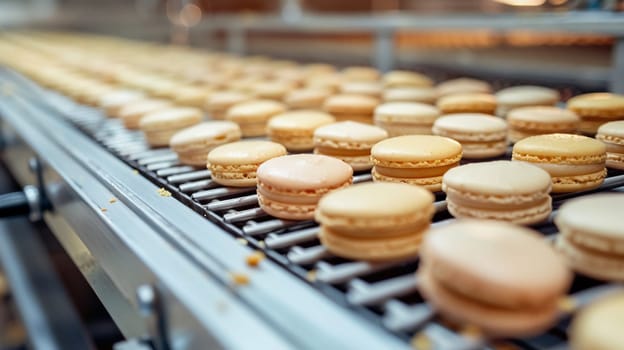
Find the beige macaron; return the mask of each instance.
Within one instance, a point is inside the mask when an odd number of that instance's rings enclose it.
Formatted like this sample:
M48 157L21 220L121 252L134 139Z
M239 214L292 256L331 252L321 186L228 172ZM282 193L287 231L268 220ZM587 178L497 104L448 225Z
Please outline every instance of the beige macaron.
M471 325L490 337L519 337L539 334L555 324L559 315L558 305L571 284L572 276L563 259L540 234L530 229L504 222L464 219L433 228L426 235L420 251L421 262L417 274L419 289L428 303L444 318L465 325Z
M442 116L436 120L432 128L433 134L451 138L461 143L463 150L463 157L469 159L479 159L496 157L504 155L507 150L507 124L500 118L488 114L470 113L459 113Z
M293 90L286 94L284 101L289 108L294 109L321 109L326 99L332 94L331 90L324 88L303 88L301 89Z
M526 85L527 86L516 86L507 88L500 90L495 94L498 104L497 115L505 118L508 112L515 108L529 106L554 106L560 101L560 95L558 91L546 87Z
M384 129L374 126L357 122L345 121L322 126L316 129L314 133L314 153L330 156L340 159L350 165L354 171L370 170L373 165L370 156L370 149L377 143L387 138L388 134Z
M257 83L253 85L251 94L256 98L259 99L268 99L272 100L281 101L289 91L293 89L293 84L282 81L274 80L272 81L262 81Z
M346 81L341 84L339 92L342 94L351 94L369 96L377 99L381 99L383 91L383 87L380 82L370 81Z
M572 111L551 106L531 106L529 107L521 107L511 110L507 115L507 122L509 126L509 140L515 143L527 137L537 135L555 133L567 133L576 134L580 124L580 118Z
M491 93L492 89L490 84L485 81L469 78L457 78L455 79L447 80L438 84L436 88L437 93L440 97L443 96L460 93Z
M206 87L194 86L190 86L181 86L177 88L173 96L173 102L179 105L199 108L203 108L207 99L213 93L213 89Z
M620 350L624 341L624 332L622 332L622 324L624 324L624 292L620 291L615 293L600 297L584 308L575 317L570 328L570 345L571 349L580 350Z
M224 119L228 109L234 105L240 103L253 99L251 95L247 93L236 91L220 91L212 94L208 97L205 104L205 108L209 114L212 119Z
M435 121L440 115L440 111L435 107L427 104L415 102L389 102L378 105L375 110L374 119L375 125L379 126L387 131L390 137L414 134L431 134L433 125Z
M624 208L624 193L603 193L576 198L565 202L558 211L555 222L560 232L556 244L566 258L570 266L575 270L583 274L597 279L620 282L624 281L624 227L622 223L622 208Z
M383 86L387 89L391 88L404 87L430 87L433 85L433 81L428 77L420 73L411 71L401 70L395 70L387 73L383 75Z
M147 114L171 107L173 105L168 100L158 99L145 99L136 101L123 106L119 111L119 117L122 121L125 127L129 129L139 129L140 120Z
M226 114L226 119L238 123L241 129L243 136L246 137L261 136L266 135L266 130L267 122L273 117L286 111L287 107L283 103L271 100L252 100L240 103L239 103L231 107Z
M599 187L603 182L607 172L605 168L606 157L606 147L602 142L585 136L569 134L546 134L526 138L514 144L512 155L513 160L529 162L542 168L551 174L553 185L553 192L558 193L588 190Z
M607 157L606 166L615 169L624 170L624 121L614 121L602 125L598 130L596 138L605 144L607 153Z
M159 147L168 145L171 138L174 134L183 129L196 124L200 122L203 116L202 110L190 107L171 107L171 108L160 110L146 114L140 121L139 125L146 137L147 142L152 146Z
M373 117L375 109L379 103L378 99L368 96L363 95L341 94L331 96L324 101L323 110L335 117L337 121L344 121L348 120L371 124L373 123Z
M499 161L491 161L466 164L449 170L444 174L442 188L447 194L446 198L449 211L454 217L499 220L507 221L517 224L530 225L544 221L549 215L551 211L551 199L549 195L551 188L551 182L550 175L544 170L531 164L523 162Z
M478 113L491 114L493 115L496 109L497 103L495 96L491 94L483 93L457 93L440 97L437 101L437 106L440 110L442 114L463 113Z
M287 154L285 147L275 142L255 140L228 143L217 147L208 153L207 162L207 166L211 173L212 180L219 184L226 186L239 187L254 187L257 183L256 172L261 163L276 157L283 156Z
M446 171L458 165L462 156L462 147L457 141L444 137L428 135L405 135L387 139L376 144L371 150L371 158L373 162L372 176L374 181L401 182L425 187L431 191L440 191L442 186L442 177Z
M581 117L580 131L585 134L590 135L594 135L599 127L605 123L618 120L624 120L624 95L608 93L591 93L577 96L567 101L567 108L573 111Z
M267 132L270 139L285 146L290 151L309 151L314 148L313 135L315 130L320 127L335 122L334 117L324 112L312 110L298 110L294 111L288 111L277 115L270 119L267 125Z
M400 87L396 88L392 88L384 90L382 98L384 102L416 102L430 104L435 104L438 98L438 93L434 88L430 87Z
M238 141L241 137L241 131L237 124L229 121L207 121L182 130L173 135L169 143L171 149L178 154L178 158L182 164L197 166L206 166L208 153L214 148L220 145L231 142Z
M340 73L342 77L345 81L378 81L381 76L380 72L376 69L372 67L362 66L352 66L344 68Z
M107 93L100 98L97 104L100 108L104 109L105 113L110 117L114 117L115 118L119 117L119 112L121 108L127 104L146 98L145 94L139 91L133 90L117 90Z

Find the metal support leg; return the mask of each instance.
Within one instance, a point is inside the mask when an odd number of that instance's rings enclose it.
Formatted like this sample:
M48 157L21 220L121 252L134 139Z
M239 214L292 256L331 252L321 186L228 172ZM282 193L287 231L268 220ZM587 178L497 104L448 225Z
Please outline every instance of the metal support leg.
M246 52L246 42L245 31L241 28L236 27L232 27L227 29L226 36L226 46L229 53L240 55L244 55Z
M394 65L394 31L390 29L381 29L376 32L374 42L374 60L373 65L383 72L386 72L392 69Z
M610 86L610 90L615 93L624 93L624 37L619 37L616 41L614 45L612 57L612 68Z

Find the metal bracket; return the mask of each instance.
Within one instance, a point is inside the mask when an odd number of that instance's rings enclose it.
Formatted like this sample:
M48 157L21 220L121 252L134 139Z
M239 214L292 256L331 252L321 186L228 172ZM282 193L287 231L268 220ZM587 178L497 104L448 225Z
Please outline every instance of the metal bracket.
M145 284L138 287L136 291L136 294L139 311L145 320L150 339L155 350L170 350L166 326L166 321L163 304L158 291L153 285Z

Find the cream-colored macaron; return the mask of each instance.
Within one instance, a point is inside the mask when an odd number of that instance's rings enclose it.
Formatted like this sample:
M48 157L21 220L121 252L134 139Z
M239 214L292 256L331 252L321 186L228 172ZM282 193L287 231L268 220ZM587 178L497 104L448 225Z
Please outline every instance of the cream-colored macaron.
M463 157L469 159L477 159L497 157L505 154L507 150L507 124L500 118L488 114L470 113L459 113L442 116L436 120L432 128L433 134L451 138L461 143L463 150Z
M527 86L516 86L507 88L500 90L495 94L498 104L497 115L505 118L508 112L515 108L529 106L555 106L560 99L560 95L558 91L546 87L526 85Z
M373 115L375 109L379 103L378 99L369 96L348 94L340 94L331 96L324 101L323 110L334 116L337 121L344 121L348 120L371 124L373 123Z
M414 134L432 134L431 129L436 119L440 116L440 112L436 107L426 104L414 102L389 102L381 104L375 109L374 120L376 125L386 130L390 137Z
M437 106L443 114L462 113L478 113L491 114L493 115L496 109L497 103L495 96L487 93L458 93L456 94L447 95L437 99Z
M620 350L624 341L624 332L622 332L622 324L624 324L624 292L619 292L615 294L601 297L584 308L575 317L572 323L570 333L570 344L572 349L579 350Z
M605 144L607 152L607 157L606 166L615 169L624 170L624 120L622 121L615 121L604 124L599 128L597 133L596 138Z
M578 114L581 118L580 132L589 135L594 135L599 127L605 123L618 120L624 120L624 95L608 93L591 93L572 97L567 103L567 108Z
M389 136L384 129L371 125L350 121L343 121L319 127L314 131L314 153L330 156L340 159L350 165L354 171L370 170L373 165L370 156L370 151L373 146L380 141L385 139Z
M312 110L298 110L294 111L288 111L277 115L270 119L267 126L267 132L270 139L285 146L290 151L309 151L314 148L313 135L315 130L320 127L335 122L334 117L324 112Z
M383 86L379 82L371 81L345 81L340 86L340 94L351 94L369 96L379 99L382 97L383 90Z
M293 90L286 94L283 101L292 109L322 109L323 104L328 97L332 94L331 90L324 88L303 88L301 89Z
M384 74L383 79L383 84L385 88L408 87L429 87L433 85L433 81L428 77L420 73L411 71L399 70L395 70Z
M447 80L446 81L439 83L436 87L437 92L440 97L443 96L459 93L491 93L492 89L490 84L485 81L469 78L459 78L455 79Z
M352 67L347 67L342 70L341 73L342 78L347 81L377 81L381 76L380 72L376 69L372 67L360 66L350 66Z
M139 124L140 128L144 133L148 142L152 146L167 146L172 136L180 130L196 124L200 122L203 116L202 110L190 107L172 107L170 108L149 113L142 118Z
M384 102L416 102L430 104L434 104L438 98L438 93L434 88L430 87L400 87L396 88L392 88L384 90L382 98Z
M511 110L507 115L507 122L509 126L509 140L512 142L517 142L527 137L537 135L555 133L566 133L575 134L579 128L580 122L580 118L572 111L552 106L531 106L529 107L521 107Z
M272 100L250 100L245 102L239 103L231 107L226 114L226 119L237 123L241 128L244 137L262 136L266 134L266 126L269 119L281 113L285 112L287 108L283 103Z
M206 102L205 107L209 114L211 118L216 119L224 119L228 109L234 105L240 103L253 99L250 94L242 92L230 90L231 91L226 90L213 93L208 97Z
M208 121L183 129L172 136L169 143L172 150L178 154L178 158L182 164L197 166L206 166L208 153L217 146L227 143L237 141L241 138L241 131L237 124L229 121Z

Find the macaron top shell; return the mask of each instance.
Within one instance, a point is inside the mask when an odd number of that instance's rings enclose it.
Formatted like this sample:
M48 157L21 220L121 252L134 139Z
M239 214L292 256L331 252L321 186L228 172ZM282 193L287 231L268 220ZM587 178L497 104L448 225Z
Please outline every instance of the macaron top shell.
M204 122L182 130L173 135L170 141L170 146L175 149L197 143L201 143L205 145L218 144L231 140L238 140L241 136L241 132L239 126L235 123L227 121L211 121L207 122Z
M624 240L624 221L623 217L624 203L624 193L604 193L576 198L568 201L562 205L554 221L560 229L578 233L585 235L593 235L603 237L601 238Z
M381 75L378 70L372 67L362 66L351 66L343 69L341 72L342 75L345 79L353 81L374 81L379 79Z
M452 279L452 286L468 288L479 286L487 286L496 291L498 296L504 304L513 304L517 307L526 306L542 306L546 303L551 302L567 290L572 277L563 260L543 238L532 230L504 222L475 220L459 220L428 231L421 252L423 259L436 277L440 277L447 282ZM457 292L475 294L479 294L474 290L457 290L453 289Z
M319 203L318 216L335 216L355 218L378 218L382 219L400 217L407 215L413 215L421 211L426 211L432 205L434 198L431 192L422 187L398 183L382 182L368 183L357 184L341 190L332 192L324 196Z
M438 93L434 88L428 87L398 87L384 90L383 95L383 100L389 102L407 101L426 102L434 102L438 97Z
M140 128L147 131L154 130L164 130L197 123L202 119L203 113L200 109L189 107L172 107L163 110L150 113L143 117L140 122Z
M482 194L486 194L498 196L506 196L538 193L541 194L546 194L550 191L551 185L551 177L548 172L530 163L522 162L504 161L497 161L474 163L468 164L453 168L446 172L443 177L443 188L451 187L456 190Z
M117 90L109 92L103 95L98 102L99 106L104 107L123 104L131 101L140 99L145 97L145 94L139 91L133 90Z
M387 138L388 136L387 132L381 128L367 124L351 121L343 121L322 126L316 129L314 133L314 138L319 142L341 142L353 143L353 147L363 143L368 149L376 143Z
M622 332L622 326L624 323L624 293L620 293L599 299L580 311L580 312L575 318L571 326L571 344L574 349L585 350L611 350L620 349L624 343L624 332Z
M269 141L257 141L242 141L230 143L217 147L208 154L208 163L227 165L235 165L258 164L273 158L286 155L287 151L283 145Z
M450 164L456 162L461 158L462 150L461 144L454 140L444 137L428 135L405 135L387 139L380 142L373 146L371 153L374 159L378 161L397 162L398 164L406 162L426 162L433 161L437 163L441 166Z
M320 88L305 88L292 91L286 95L284 101L289 105L294 106L303 105L311 103L317 103L321 104L325 99L331 95L331 93L328 89Z
M453 79L442 82L437 85L436 89L439 95L442 96L458 93L491 93L491 88L490 84L484 81L476 79L468 78L456 78L458 79Z
M507 123L500 118L491 115L479 113L460 113L456 114L444 115L437 119L434 125L434 128L439 128L448 131L464 133L494 133L498 132L505 133L507 129Z
M340 88L340 92L344 94L357 94L375 96L380 96L383 91L383 87L380 83L372 81L348 81L341 84Z
M266 119L266 118L286 111L287 109L283 103L271 100L263 100L252 100L240 103L233 106L227 111L227 118L239 121L253 121L257 120L261 121Z
M273 117L268 123L268 127L273 130L313 130L323 125L329 124L335 121L334 117L324 112L313 110L298 110L296 111L288 111Z
M611 110L614 109L621 110L624 115L624 95L621 95L609 93L591 93L579 95L570 99L567 104L568 108L573 109Z
M420 86L427 87L433 85L433 81L428 77L420 73L409 71L399 70L395 70L384 74L383 78L383 82L384 86L388 87L409 86Z
M219 109L226 108L234 104L242 102L251 99L250 95L246 93L237 91L220 91L212 94L208 97L207 104L208 109Z
M339 187L350 181L353 173L352 167L346 163L338 159L331 157L322 155L302 154L283 156L271 159L265 162L258 168L257 175L259 180L263 185L281 189L304 190L313 190Z
M424 122L432 122L440 115L440 111L434 106L422 103L414 102L390 102L379 105L375 110L375 119L386 122L407 122L416 120Z
M579 157L589 157L588 161L594 160L599 161L604 161L606 149L605 145L599 141L585 136L570 134L546 134L542 135L532 136L524 139L516 143L513 149L514 156L517 154L523 155L523 154L535 156L554 157L574 158Z
M120 117L140 114L153 111L161 108L165 108L171 106L171 104L169 101L162 99L147 99L143 100L139 100L130 104L124 106L120 111Z
M516 86L503 89L499 91L495 94L499 104L504 105L549 104L553 104L560 100L560 95L558 91L546 87L526 85L527 86Z
M551 124L564 124L577 123L581 120L574 112L564 109L552 106L531 106L527 107L521 107L511 110L507 115L507 119L510 124L515 122L528 123L537 123L542 124L546 123Z
M364 95L348 94L333 95L327 98L322 108L330 113L355 113L372 114L379 102L376 98Z
M477 104L485 104L495 106L497 102L495 96L487 93L458 93L444 96L439 98L437 103L438 107L442 109L456 105Z
M615 121L606 123L601 126L598 130L598 134L610 137L620 138L624 138L624 120L620 121Z

